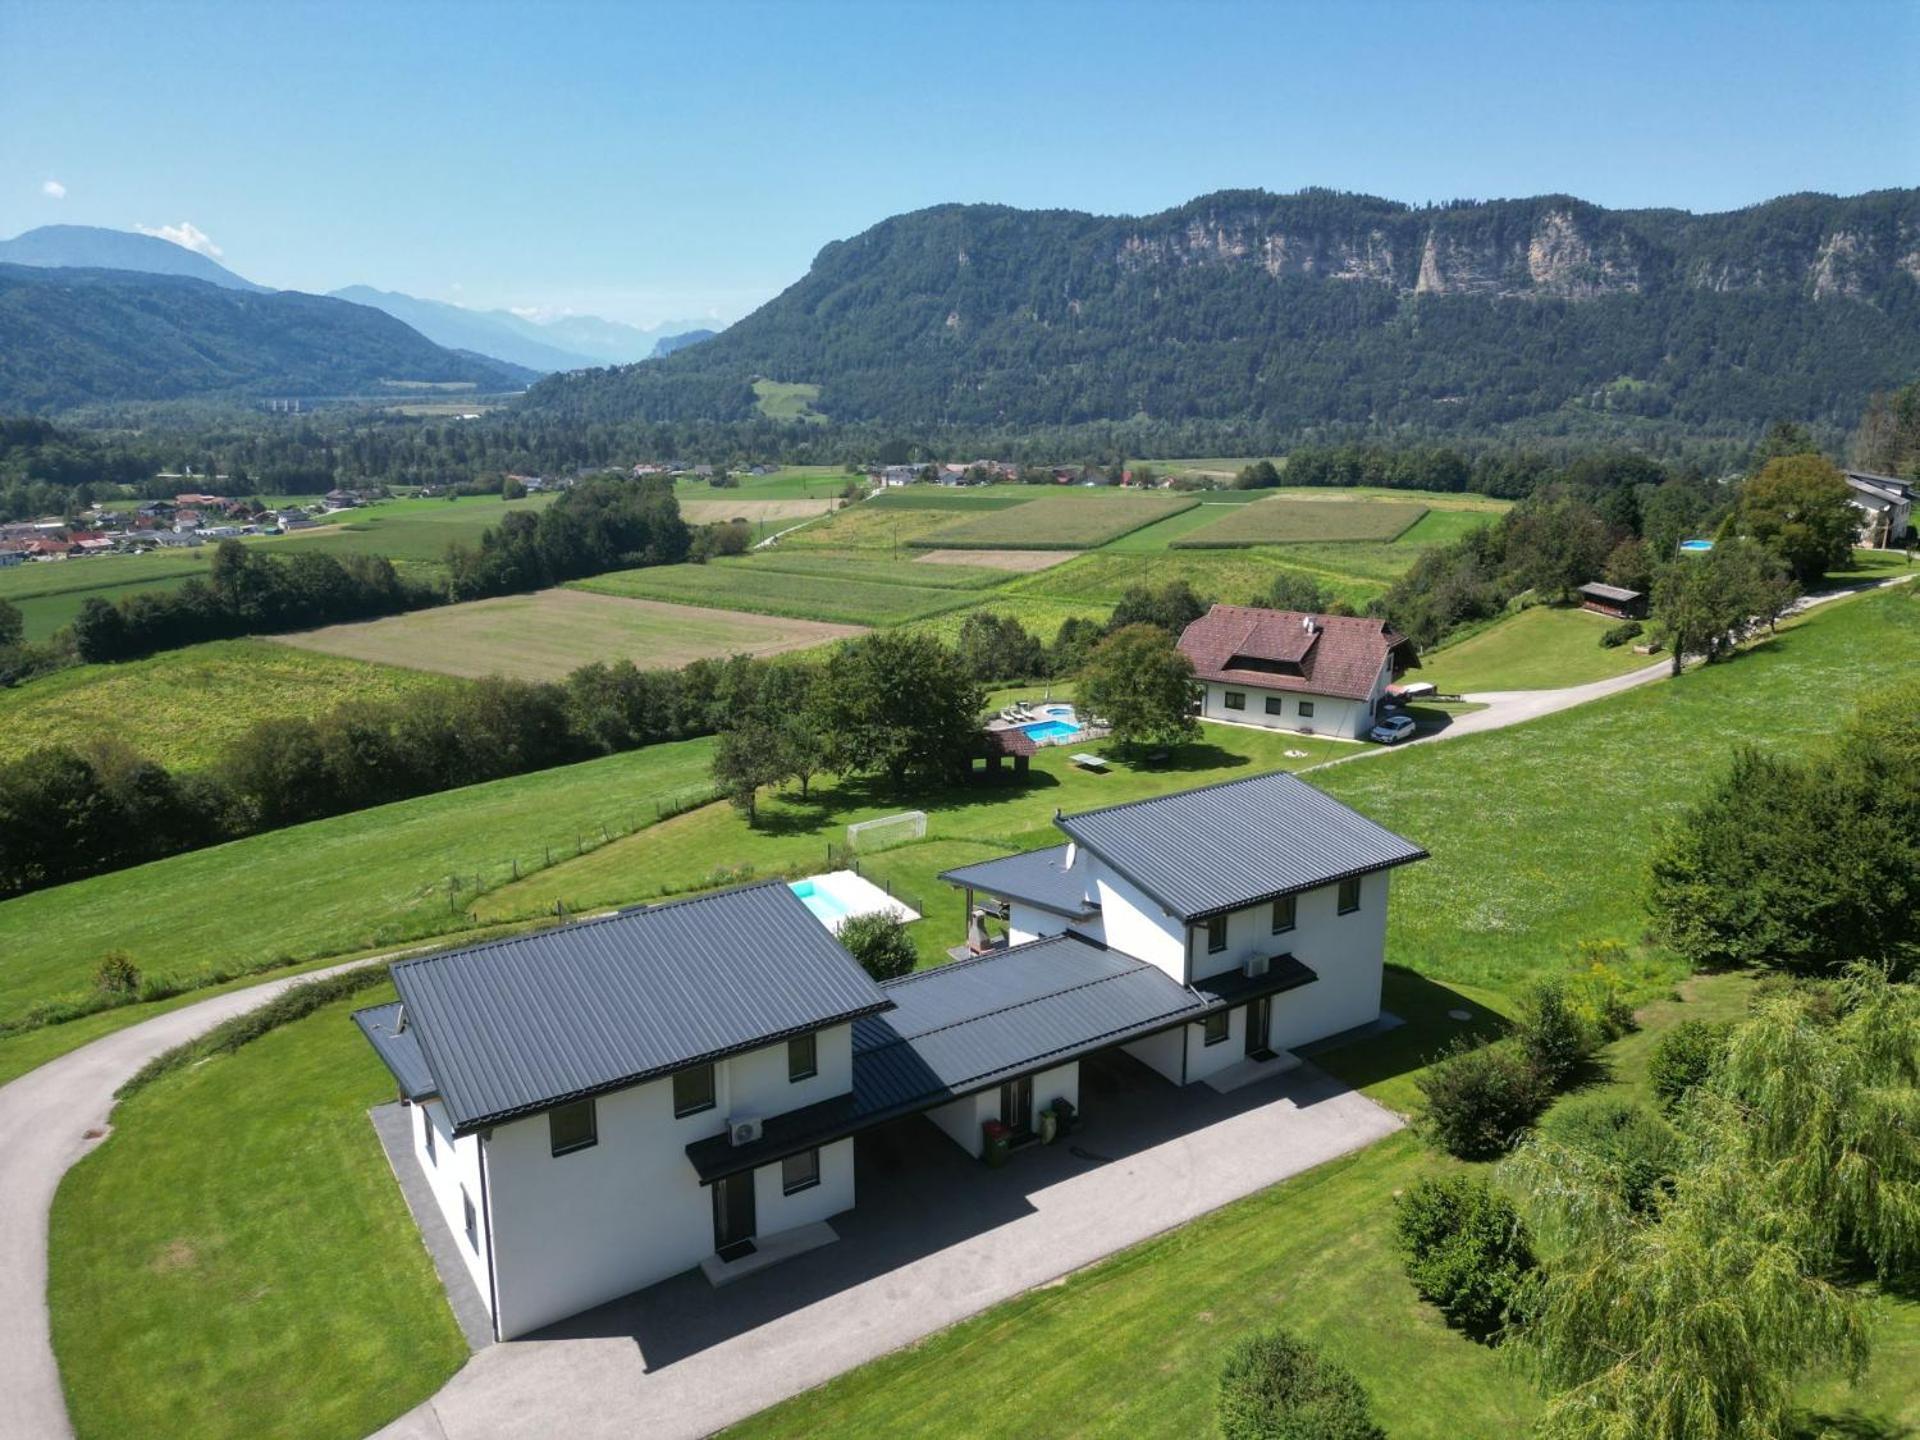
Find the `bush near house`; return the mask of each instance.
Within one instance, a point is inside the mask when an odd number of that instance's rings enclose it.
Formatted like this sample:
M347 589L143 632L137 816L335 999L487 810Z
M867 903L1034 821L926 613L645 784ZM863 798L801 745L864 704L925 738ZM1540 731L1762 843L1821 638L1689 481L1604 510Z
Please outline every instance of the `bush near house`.
M1367 1394L1353 1374L1323 1356L1317 1348L1276 1328L1241 1339L1231 1350L1222 1371L1215 1413L1223 1440L1385 1440L1385 1432L1372 1418Z
M1463 1159L1488 1159L1508 1151L1544 1109L1550 1091L1523 1052L1510 1042L1475 1045L1459 1042L1416 1079L1427 1106L1422 1125L1429 1137L1451 1154Z
M913 972L918 963L917 951L903 924L893 916L882 912L850 918L840 928L838 939L876 981L894 979Z
M1477 1176L1454 1175L1422 1179L1394 1199L1394 1227L1408 1275L1422 1296L1437 1305L1452 1323L1485 1341L1495 1338L1508 1324L1524 1318L1537 1266L1527 1228L1512 1203Z

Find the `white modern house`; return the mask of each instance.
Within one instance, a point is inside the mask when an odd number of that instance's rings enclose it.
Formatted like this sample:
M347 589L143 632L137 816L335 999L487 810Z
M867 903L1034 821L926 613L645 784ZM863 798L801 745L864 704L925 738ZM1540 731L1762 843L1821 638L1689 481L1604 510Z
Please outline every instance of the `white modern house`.
M767 882L394 965L398 1001L354 1015L412 1109L413 1151L502 1338L513 1338L701 1264L715 1276L856 1204L855 1135L920 1114L976 1156L990 1121L1024 1141L1059 1102L1078 1107L1080 1061L1120 1049L1179 1086L1235 1068L1285 1065L1283 1051L1378 1019L1390 871L1426 852L1290 775L1273 774L1056 819L1065 843L952 871L944 877L1007 918L1010 944L877 986L785 883Z
M1187 627L1178 642L1205 691L1200 713L1203 719L1354 739L1364 736L1372 726L1391 682L1419 662L1412 644L1377 619L1316 614L1217 604Z
M1875 548L1892 548L1902 544L1913 525L1914 487L1910 482L1869 472L1847 471L1844 476L1850 492L1849 499L1860 513L1859 544Z

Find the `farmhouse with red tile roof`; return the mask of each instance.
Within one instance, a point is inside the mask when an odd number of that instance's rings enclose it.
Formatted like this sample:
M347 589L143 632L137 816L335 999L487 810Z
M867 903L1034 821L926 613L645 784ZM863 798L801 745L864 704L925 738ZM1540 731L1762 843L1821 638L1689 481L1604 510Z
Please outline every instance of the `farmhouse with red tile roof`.
M1205 688L1202 718L1356 739L1368 733L1390 682L1419 661L1411 644L1379 620L1217 604L1187 627L1178 642Z

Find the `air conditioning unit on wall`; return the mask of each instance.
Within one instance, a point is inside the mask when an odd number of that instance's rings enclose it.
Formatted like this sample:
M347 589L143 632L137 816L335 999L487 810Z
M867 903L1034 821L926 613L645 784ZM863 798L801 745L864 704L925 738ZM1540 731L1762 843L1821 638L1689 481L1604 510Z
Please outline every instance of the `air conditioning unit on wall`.
M730 1141L733 1146L741 1146L756 1142L762 1137L762 1121L757 1118L747 1117L729 1118L728 1124Z
M1264 977L1269 971L1270 956L1262 955L1254 955L1246 958L1243 964L1243 974L1250 979Z

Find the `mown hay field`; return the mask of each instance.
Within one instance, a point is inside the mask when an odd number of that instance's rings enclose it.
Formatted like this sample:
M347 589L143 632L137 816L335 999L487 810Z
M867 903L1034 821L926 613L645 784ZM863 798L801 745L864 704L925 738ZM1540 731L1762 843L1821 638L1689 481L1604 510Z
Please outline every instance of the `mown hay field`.
M1052 496L985 514L973 515L911 540L916 547L941 549L1008 549L1045 550L1094 548L1194 507L1198 502L1186 496L1143 495L1090 498Z
M1409 530L1429 512L1426 506L1384 501L1271 498L1224 513L1211 524L1171 541L1172 548L1213 548L1301 542L1394 541Z
M792 549L783 543L748 557L720 559L708 563L720 571L747 568L757 573L776 572L888 584L947 589L981 589L1003 584L1010 578L1010 571L995 564L998 558L1013 554L1021 558L1036 552L965 552L979 555L978 563L916 563L947 552L910 553L899 557L867 551L835 551L806 548Z
M769 655L819 645L860 633L858 626L667 603L608 592L567 588L475 601L281 637L282 645L374 662L473 678L495 675L532 680L555 680L592 661L630 660L643 668L676 668L696 659L742 654Z
M717 607L763 615L784 616L854 625L892 625L972 603L973 597L961 589L927 587L851 579L832 574L807 574L764 568L750 562L736 565L675 565L616 572L577 582L570 588L611 596L646 598Z
M316 715L348 700L392 700L454 683L440 676L328 654L308 653L265 641L238 640L209 643L123 664L75 666L0 692L0 760L10 760L50 744L82 745L99 738L113 739L172 768L194 769L215 762L228 745L260 720Z

